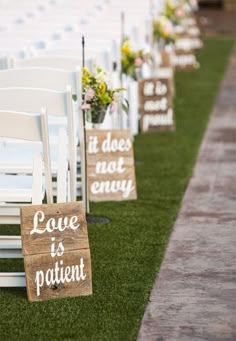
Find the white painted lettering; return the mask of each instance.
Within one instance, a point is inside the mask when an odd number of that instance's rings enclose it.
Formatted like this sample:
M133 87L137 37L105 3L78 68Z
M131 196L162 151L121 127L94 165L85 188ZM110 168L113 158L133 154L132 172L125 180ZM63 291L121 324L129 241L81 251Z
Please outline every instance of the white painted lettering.
M145 101L144 106L144 110L145 112L152 111L166 111L168 107L168 102L167 98L163 98L160 100L149 100Z
M33 221L33 228L30 232L31 235L35 233L42 234L45 232L51 233L56 230L58 230L62 232L68 228L69 228L73 230L79 229L80 225L78 222L78 218L77 216L73 216L69 218L65 216L66 217L59 217L56 221L56 218L50 218L46 221L45 228L38 228L38 226L39 222L43 223L45 219L45 215L43 211L37 211L34 216Z
M167 86L163 83L161 81L157 81L156 84L155 90L155 94L158 95L162 96L167 94Z
M101 181L95 181L91 184L91 188L90 189L93 194L102 194L106 193L107 194L112 193L116 193L121 192L124 198L129 198L130 194L134 189L134 187L131 179L129 180L121 180Z
M89 137L88 148L88 153L91 154L95 154L99 152L99 150L97 146L98 144L98 137L96 136L91 136Z
M154 94L154 84L151 82L146 82L145 81L143 90L144 96L153 96Z
M121 157L116 161L98 161L96 164L96 174L111 174L118 173L120 174L124 172L125 170L125 168L123 168L124 163L124 159L125 158Z
M36 271L35 277L36 289L37 296L40 296L43 287L46 283L46 286L50 287L56 284L75 282L79 282L80 280L84 281L86 278L86 274L84 271L85 266L83 257L81 257L80 260L79 265L66 266L65 268L63 265L63 260L61 260L58 265L58 260L55 264L54 268L50 268L44 272L43 270Z
M41 271L37 271L36 274L35 280L36 284L36 291L38 297L40 294L40 287L41 289L44 283L44 275L43 271L39 270Z
M146 131L148 130L150 126L164 126L173 125L173 111L170 107L167 114L157 114L153 115L147 114L149 115L144 115L143 120L143 130Z
M105 153L115 152L119 151L120 152L129 151L132 145L130 139L111 139L111 132L108 132L107 135L102 144L102 151Z

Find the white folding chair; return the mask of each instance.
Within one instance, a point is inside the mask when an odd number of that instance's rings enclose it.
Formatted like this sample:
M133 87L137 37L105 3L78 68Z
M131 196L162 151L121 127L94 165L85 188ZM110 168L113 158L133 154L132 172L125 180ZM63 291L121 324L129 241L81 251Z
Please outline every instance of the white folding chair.
M73 71L52 68L53 64L53 58L48 58L36 59L28 59L32 64L37 61L36 65L42 62L42 66L32 67L27 67L4 70L0 71L0 87L28 87L45 88L59 91L63 91L69 85L71 86L73 95L77 96L77 102L73 101L74 113L74 126L76 138L78 156L76 161L80 161L79 170L77 173L78 180L77 185L77 194L82 196L83 201L87 200L86 196L85 173L84 137L83 120L83 115L80 108L81 92L81 77L80 68L75 66L79 59L58 58L58 63L61 62L60 66L65 65L65 69L73 69ZM54 118L49 117L49 123L55 123L55 115ZM48 62L49 66L45 68L45 66Z
M46 192L47 203L53 203L51 171L50 160L50 151L48 135L48 129L47 114L45 109L41 109L41 113L35 114L31 114L22 112L8 111L0 111L0 137L15 139L17 141L26 140L30 143L40 143L42 148L42 154L36 153L32 155L31 161L33 165L32 174L16 174L13 168L11 173L0 172L0 224L19 224L20 220L20 207L23 205L42 204ZM0 258L15 258L22 257L21 250L21 240L20 236L14 236L0 235ZM22 273L0 273L0 286L24 286L25 281ZM18 143L18 151L20 154L22 144Z
M61 92L49 90L32 88L2 88L0 91L0 108L4 110L14 110L32 113L38 112L38 108L43 107L47 108L48 116L53 116L66 117L67 119L68 145L67 156L69 161L70 173L70 193L72 202L76 200L76 153L74 127L74 119L72 107L72 97L71 88L67 88L66 92ZM22 144L22 150L24 147L24 153L18 154L12 158L12 152L17 146L10 140L7 141L3 140L0 150L1 156L0 169L6 173L10 171L13 166L17 173L31 173L32 169L32 165L28 163L27 156L35 152L35 147L33 148L27 144ZM57 145L53 144L51 152L52 164L51 162L52 172L52 176L56 178L59 168L59 156L58 147L64 144L67 145L67 143L62 134L60 134L61 142ZM18 168L15 167L16 161L18 164Z
M2 171L0 166L0 210L0 223L4 222L3 221L2 217L8 202L25 203L42 203L45 190L48 204L53 202L52 191L52 181L51 170L50 149L48 135L48 126L46 110L42 109L40 114L32 114L13 111L0 110L0 137L7 138L11 138L17 141L20 140L25 140L30 141L30 144L37 142L41 144L42 155L39 154L37 148L36 152L29 161L32 165L32 171L27 174L18 174L16 171L18 166L12 164L11 171L9 168L8 172ZM45 181L43 181L43 164L44 166ZM18 143L18 154L22 145ZM1 157L0 164L3 162ZM8 221L3 223L10 223Z

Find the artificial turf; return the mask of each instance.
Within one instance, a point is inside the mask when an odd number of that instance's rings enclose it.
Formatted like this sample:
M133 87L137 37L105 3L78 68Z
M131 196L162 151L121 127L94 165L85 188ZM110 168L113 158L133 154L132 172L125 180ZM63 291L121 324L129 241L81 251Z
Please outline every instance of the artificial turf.
M167 242L179 209L185 191L192 173L198 150L217 92L219 85L224 73L233 43L232 39L216 37L205 39L203 49L197 53L201 68L197 71L176 73L176 97L175 102L176 132L149 133L137 136L135 140L135 158L140 161L136 166L138 201L115 202L92 204L92 214L110 217L111 222L107 224L94 224L89 226L89 236L92 260L93 296L54 300L37 303L28 303L25 288L1 288L0 293L0 340L99 340L122 341L135 340L154 279L162 261ZM23 271L22 260L0 260L0 271ZM1 231L14 233L18 228L1 227Z

